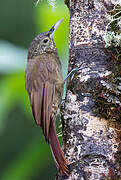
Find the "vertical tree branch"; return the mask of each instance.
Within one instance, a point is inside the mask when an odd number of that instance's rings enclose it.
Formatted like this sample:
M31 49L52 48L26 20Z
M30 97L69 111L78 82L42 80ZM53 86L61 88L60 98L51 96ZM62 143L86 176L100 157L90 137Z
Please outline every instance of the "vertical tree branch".
M68 161L70 174L69 177L61 177L58 175L56 179L61 180L65 179L74 180L88 179L91 180L106 180L110 179L121 180L121 132L119 119L121 115L121 109L120 94L115 85L113 77L115 73L114 63L114 59L111 51L106 50L105 45L104 38L106 26L108 23L108 11L112 9L113 5L110 0L71 0L67 2L70 12L70 35L69 33L70 41L69 48L70 52L69 56L69 71L76 67L83 67L80 71L76 73L73 79L68 82L67 91L67 95L62 120L63 118L63 135L65 155ZM111 122L115 119L115 123Z

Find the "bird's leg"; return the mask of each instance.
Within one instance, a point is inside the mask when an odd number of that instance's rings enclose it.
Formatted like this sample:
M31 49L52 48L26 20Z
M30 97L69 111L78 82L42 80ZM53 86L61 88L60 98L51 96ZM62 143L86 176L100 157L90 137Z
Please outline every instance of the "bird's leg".
M89 68L92 69L92 67L90 67L90 65L84 62L82 62L79 68L75 68L70 71L64 81L64 84L68 78L69 78L72 73L73 73L71 80L73 79L74 75L74 73L85 68ZM86 67L85 67L81 65L86 65Z
M66 78L64 80L64 84L68 78L69 78L72 73L73 73L73 75L71 79L72 80L75 72L76 72L83 69L84 67L81 66L85 63L82 63L80 66L82 67L72 69L68 74ZM64 97L61 101L61 109L62 111L65 107L65 99Z
M65 99L64 97L61 101L61 106L60 107L62 112L64 110L65 106Z
M76 72L84 68L82 67L78 68L75 68L70 71L67 76L64 80L64 84L68 78L69 78L72 73L73 73L73 75L72 76L74 76L75 71ZM64 97L61 101L61 110L64 110L65 106L65 99ZM72 80L73 78L73 77L70 79Z
M79 67L81 68L75 68L70 71L67 76L64 80L64 84L68 78L69 78L72 73L73 73L73 77L74 75L74 73L78 71L83 69L83 67ZM74 77L70 78L73 79L73 78Z

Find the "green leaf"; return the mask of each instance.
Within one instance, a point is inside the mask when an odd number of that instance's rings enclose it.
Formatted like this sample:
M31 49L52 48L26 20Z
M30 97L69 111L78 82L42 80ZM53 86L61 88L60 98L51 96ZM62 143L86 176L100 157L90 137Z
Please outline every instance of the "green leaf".
M1 178L1 180L29 180L39 172L41 173L46 165L51 159L49 160L47 155L48 153L48 149L45 147L48 146L44 143L45 144L41 144L40 145L39 140L40 139L36 140L28 147L25 147L27 148L22 150L24 151L20 154L19 154L18 158L14 159L12 164L10 164L8 168L5 172Z

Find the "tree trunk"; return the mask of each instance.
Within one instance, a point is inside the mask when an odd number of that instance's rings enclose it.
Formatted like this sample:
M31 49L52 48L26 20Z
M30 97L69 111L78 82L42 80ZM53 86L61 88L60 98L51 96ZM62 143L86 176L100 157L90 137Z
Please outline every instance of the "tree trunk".
M108 13L114 6L111 2L111 0L71 0L67 2L70 12L69 56L69 72L74 68L81 67L81 68L68 83L67 88L67 93L64 111L62 115L63 129L63 147L68 164L70 174L69 177L62 177L57 175L56 179L61 180L65 179L72 180L121 180L121 130L120 126L121 110L120 92L117 87L115 79L116 77L115 73L119 73L120 69L119 69L115 60L113 52L106 49L104 39L105 30L108 23Z

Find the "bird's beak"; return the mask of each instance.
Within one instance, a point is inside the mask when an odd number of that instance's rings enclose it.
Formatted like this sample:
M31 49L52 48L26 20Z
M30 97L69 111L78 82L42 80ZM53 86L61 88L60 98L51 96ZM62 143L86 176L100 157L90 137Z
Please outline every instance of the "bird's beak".
M63 17L61 20L57 21L57 23L53 25L49 31L50 37L52 39L55 32L60 24L64 19Z

